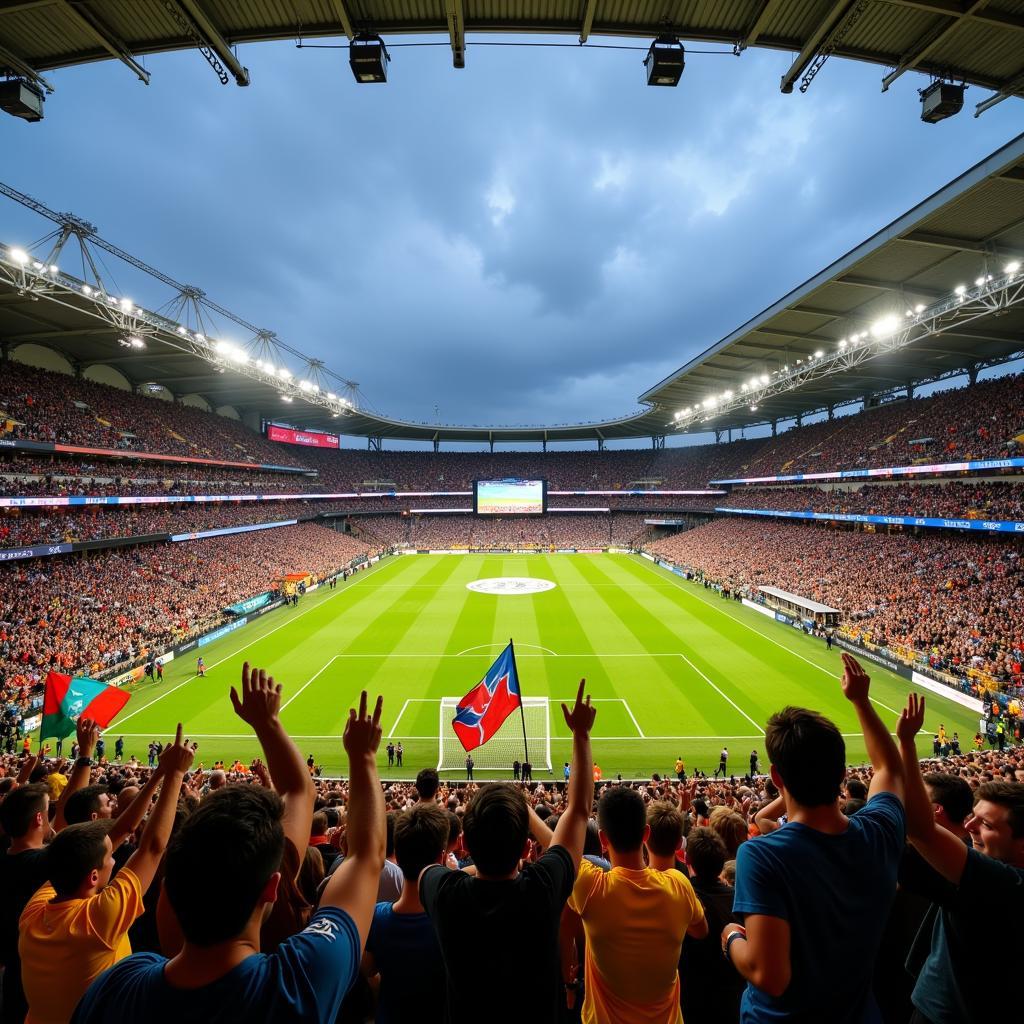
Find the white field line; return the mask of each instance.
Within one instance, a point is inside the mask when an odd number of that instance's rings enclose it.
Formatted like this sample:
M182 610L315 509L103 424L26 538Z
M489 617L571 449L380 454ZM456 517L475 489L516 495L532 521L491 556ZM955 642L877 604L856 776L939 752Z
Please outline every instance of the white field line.
M367 577L379 574L379 570L372 569L364 571L363 576L349 586L336 591L323 600L298 614L287 618L272 629L254 638L230 654L207 666L207 670L213 668L231 659L245 650L312 611L321 607L333 598L348 593ZM119 720L115 720L117 725L122 724L166 697L181 687L195 680L199 676L191 676ZM402 564L399 558L395 557L392 564Z
M763 740L764 733L741 735L729 735L717 733L712 735L654 736L592 736L594 742L614 741L618 742L657 741L700 740ZM204 734L188 733L190 739L245 739L257 741L255 734ZM336 734L289 734L294 740L338 740L342 733ZM437 734L423 735L397 734L388 738L437 741ZM153 737L153 733L130 733L117 733L127 738ZM552 735L551 742L572 743L572 737ZM862 733L842 733L844 737L852 738L861 737Z
M459 652L455 656L462 656L474 651L491 650L498 648L504 649L507 645L501 641L496 643L480 645L471 647ZM551 656L558 657L557 653L541 645L522 643L520 647L531 648L542 651ZM528 655L518 655L524 657Z
M697 594L692 594L681 585L670 580L673 585L687 595L724 615L732 621L742 626L778 647L808 664L833 679L837 678L835 672L825 668L796 651L738 618L733 617L710 601L706 601ZM899 715L899 711L873 697L868 697L872 702L884 708L894 714ZM642 558L641 563L657 574L657 567Z
M757 729L761 729L761 736L764 737L764 730L761 725L748 714L733 700L722 690L684 654L680 653L678 656L684 660L698 675Z
M622 702L625 709L632 721L641 739L646 739L645 735L631 709L627 701L623 698Z
M337 660L337 656L334 656L326 663L286 701L281 705L280 712L284 712L289 705L300 696L303 691L329 667Z
M393 737L398 726L398 724L409 705L410 701L407 699L404 703L387 736L389 739Z

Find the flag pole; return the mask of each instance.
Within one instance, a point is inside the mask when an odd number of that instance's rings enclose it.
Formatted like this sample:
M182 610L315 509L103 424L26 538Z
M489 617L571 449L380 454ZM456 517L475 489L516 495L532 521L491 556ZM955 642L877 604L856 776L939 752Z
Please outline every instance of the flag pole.
M529 762L527 735L521 681L518 675L518 668L516 664L513 640L510 636L509 648L511 653L513 666L515 667L520 693L520 708L524 745L524 762Z

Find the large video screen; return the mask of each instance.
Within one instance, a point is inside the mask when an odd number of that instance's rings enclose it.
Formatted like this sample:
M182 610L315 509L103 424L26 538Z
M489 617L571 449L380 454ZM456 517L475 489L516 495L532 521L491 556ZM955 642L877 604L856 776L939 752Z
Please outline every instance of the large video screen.
M479 480L474 482L474 509L477 515L543 515L546 510L546 480L529 480L507 479L505 480Z
M340 448L340 441L337 435L313 431L301 431L270 424L267 424L267 436L270 441L306 446L325 448Z

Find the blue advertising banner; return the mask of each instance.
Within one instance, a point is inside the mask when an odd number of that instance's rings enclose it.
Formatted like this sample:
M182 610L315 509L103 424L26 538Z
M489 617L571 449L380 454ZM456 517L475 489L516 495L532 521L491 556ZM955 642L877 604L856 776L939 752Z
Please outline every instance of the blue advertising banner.
M245 625L248 621L246 617L241 617L197 639L197 646L203 646L212 642Z
M1015 468L1024 468L1024 456L1001 459L975 460L962 462L865 469L859 469L801 474L715 480L711 481L711 486L760 483L855 479L878 477L993 470Z
M274 528L297 524L297 519L288 520L237 527L221 528L189 533L175 534L170 536L171 542L187 541Z
M831 521L933 528L948 528L974 531L1024 534L1024 522L974 519L949 519L930 517L889 516L837 513L821 513L798 511L738 509L719 507L714 510L721 513L823 521Z
M263 607L269 603L272 597L271 592L265 592L248 599L226 606L225 611L237 615L242 615L247 614Z

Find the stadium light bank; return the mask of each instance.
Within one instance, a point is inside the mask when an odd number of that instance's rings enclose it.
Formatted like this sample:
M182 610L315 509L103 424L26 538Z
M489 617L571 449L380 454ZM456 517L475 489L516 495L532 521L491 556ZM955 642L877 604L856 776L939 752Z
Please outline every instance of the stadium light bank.
M772 371L763 372L737 384L737 389L727 389L676 412L669 426L681 432L699 423L707 423L717 416L746 406L750 411L757 411L758 403L824 377L851 369L882 354L896 351L924 338L940 334L954 326L1006 310L1024 301L1024 278L1021 261L1015 259L1005 264L1000 274L984 273L972 285L958 284L949 295L927 306L919 303L900 314L894 311L880 317L867 328L853 332L839 340L834 351L827 353L821 349Z

